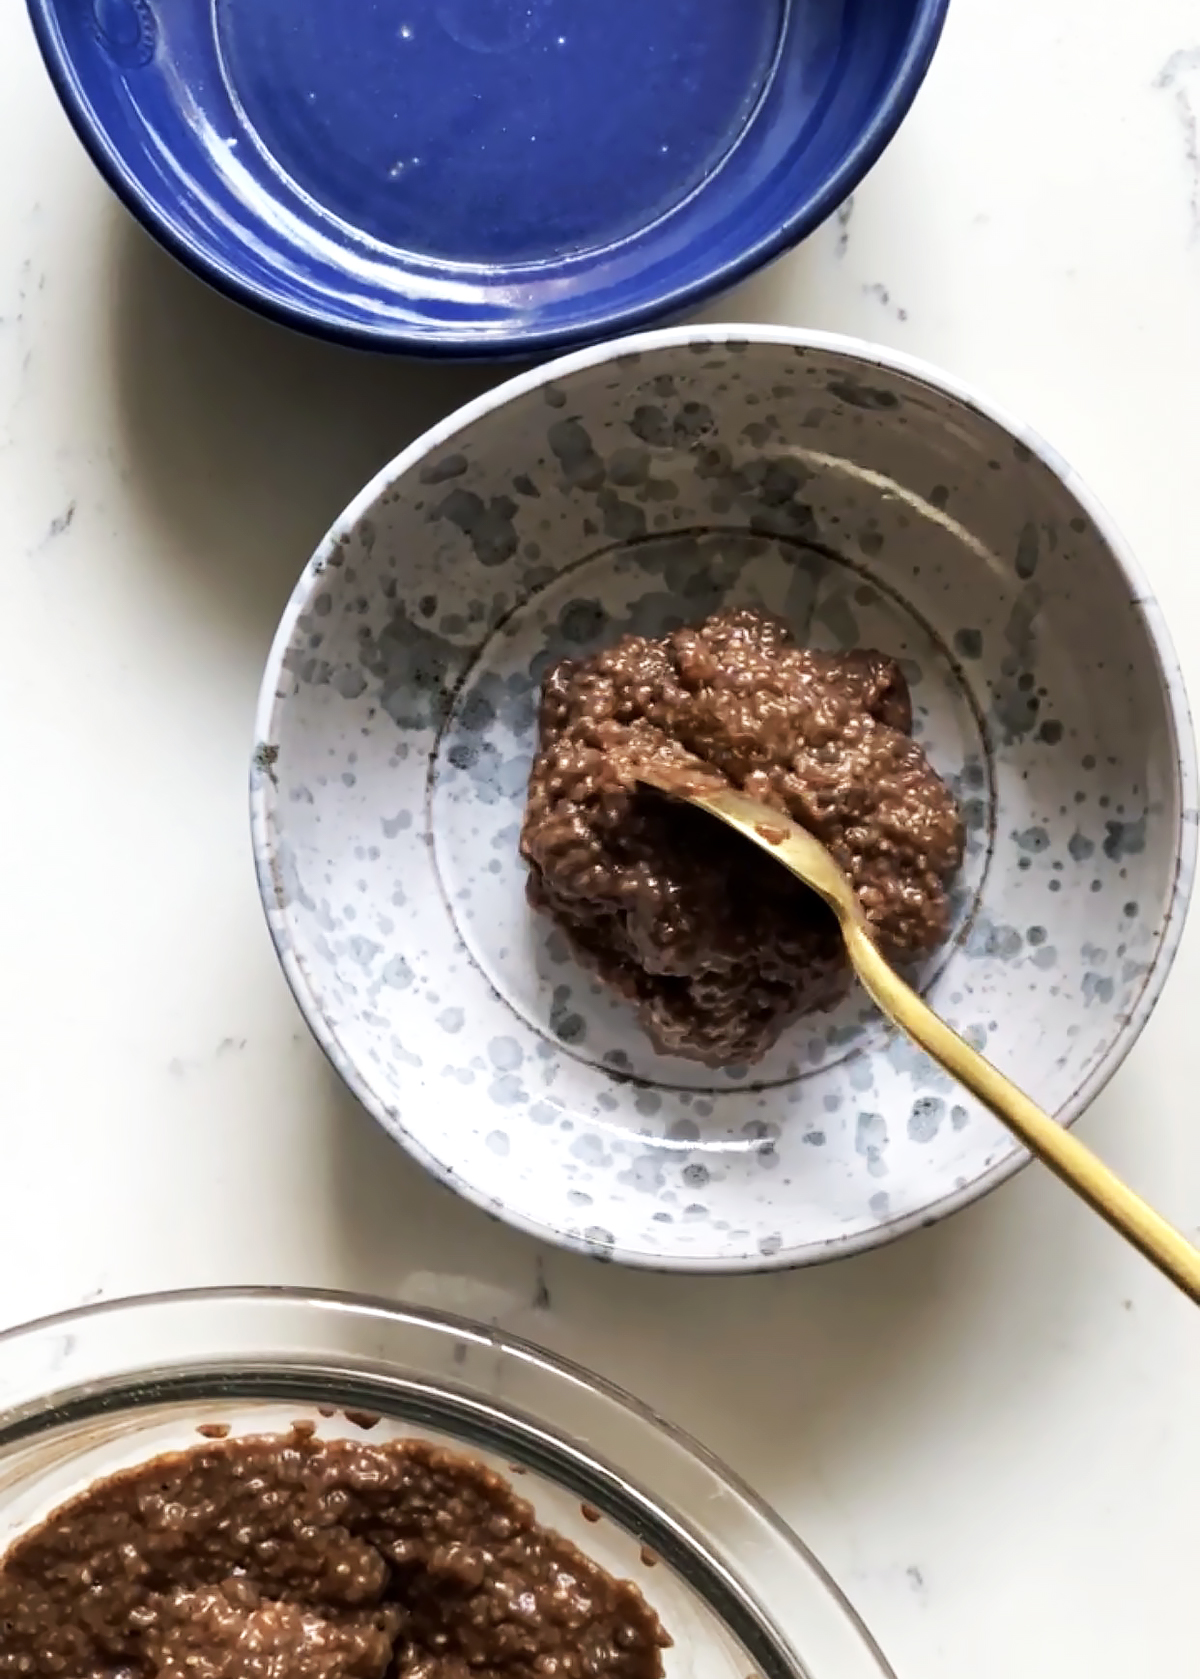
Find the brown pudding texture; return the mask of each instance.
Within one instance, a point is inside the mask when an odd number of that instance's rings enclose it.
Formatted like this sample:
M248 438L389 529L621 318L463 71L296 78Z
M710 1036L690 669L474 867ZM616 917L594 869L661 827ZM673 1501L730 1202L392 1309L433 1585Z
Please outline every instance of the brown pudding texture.
M639 767L651 762L685 778L696 789L733 787L790 816L826 843L852 881L877 941L889 959L902 963L934 949L949 932L947 884L963 860L963 828L955 800L912 737L912 704L897 662L872 650L830 654L797 646L785 624L758 610L728 610L657 640L631 635L585 661L561 660L544 676L536 751L521 838L531 904L553 916L584 963L636 1005L641 1023L658 1049L716 1066L754 1063L799 1015L834 1005L849 987L849 967L833 916L809 890L718 821L638 786Z
M471 1459L423 1442L318 1441L301 1425L291 1435L213 1441L97 1483L14 1544L0 1564L0 1675L63 1679L464 1679L471 1675L524 1679L661 1679L667 1635L634 1584L612 1578L562 1537L543 1527L504 1479Z

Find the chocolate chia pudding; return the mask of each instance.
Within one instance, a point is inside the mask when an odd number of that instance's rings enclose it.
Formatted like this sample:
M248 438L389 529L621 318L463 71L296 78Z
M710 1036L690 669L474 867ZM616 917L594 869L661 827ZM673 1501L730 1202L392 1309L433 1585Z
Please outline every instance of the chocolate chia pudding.
M99 1482L15 1543L0 1565L0 1674L68 1679L467 1679L468 1674L516 1679L660 1679L667 1635L634 1584L613 1579L563 1538L543 1527L504 1479L466 1457L420 1442L320 1441L301 1425L289 1436L213 1441Z
M797 646L785 624L759 611L731 610L656 640L631 635L590 659L557 663L543 679L539 733L520 845L529 867L528 899L556 920L583 961L636 1006L643 1026L658 1049L716 1066L753 1063L799 1015L833 1005L849 987L849 968L833 916L812 893L717 821L638 786L638 768L650 760L703 786L736 788L791 816L827 844L853 882L881 949L900 964L936 948L948 932L947 884L962 861L963 829L955 800L913 738L910 694L897 662L873 650L832 655Z

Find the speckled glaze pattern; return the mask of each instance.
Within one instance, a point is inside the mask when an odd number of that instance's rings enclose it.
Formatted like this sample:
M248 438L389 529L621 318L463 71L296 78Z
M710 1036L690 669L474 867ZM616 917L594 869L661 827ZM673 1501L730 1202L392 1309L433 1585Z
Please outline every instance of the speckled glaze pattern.
M503 1219L597 1257L670 1268L753 1269L813 1262L873 1245L957 1208L1015 1170L1026 1158L1001 1128L854 994L834 1013L799 1023L759 1065L714 1071L655 1053L623 1004L578 967L553 926L527 909L517 836L533 742L537 682L552 658L596 649L630 628L654 635L732 603L766 606L818 647L876 646L900 659L913 692L917 734L961 800L970 838L949 942L919 977L933 1006L1067 1124L1118 1066L1153 1008L1178 940L1194 873L1197 815L1192 731L1178 668L1158 612L1117 533L1072 472L1044 443L932 369L854 341L773 329L705 327L667 330L576 355L507 383L437 427L390 465L338 521L304 573L283 620L264 679L252 776L253 840L268 919L288 977L317 1038L370 1112L437 1176Z

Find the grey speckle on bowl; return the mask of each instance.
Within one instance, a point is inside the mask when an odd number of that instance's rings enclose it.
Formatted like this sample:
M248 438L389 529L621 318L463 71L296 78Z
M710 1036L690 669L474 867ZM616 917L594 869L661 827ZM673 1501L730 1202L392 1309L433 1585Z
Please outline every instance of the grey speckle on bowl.
M797 1024L759 1066L715 1072L653 1052L623 1004L578 967L560 934L527 909L517 844L541 675L552 658L596 649L628 630L657 633L731 603L765 605L817 646L875 645L900 659L913 692L917 733L962 803L969 838L949 942L920 977L933 1006L1066 1123L1076 1116L1121 1060L1153 1007L1177 943L1195 866L1196 802L1191 729L1178 669L1155 605L1106 516L1047 445L931 370L860 344L774 329L684 327L582 353L500 387L426 435L361 494L310 561L281 625L264 682L251 780L255 850L271 928L295 994L331 1059L379 1121L439 1177L503 1218L597 1257L676 1268L755 1269L813 1261L866 1247L964 1204L1022 1162L1009 1136L855 994L833 1013Z

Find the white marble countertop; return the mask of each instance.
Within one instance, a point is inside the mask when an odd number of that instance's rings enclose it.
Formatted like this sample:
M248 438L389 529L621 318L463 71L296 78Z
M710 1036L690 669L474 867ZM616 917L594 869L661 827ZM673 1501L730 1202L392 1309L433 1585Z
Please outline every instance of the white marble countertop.
M1193 1672L1200 1549L1200 1323L1187 1305L1036 1168L951 1222L879 1253L814 1272L715 1282L625 1273L538 1248L436 1190L342 1093L302 1025L273 957L253 882L245 771L260 664L293 579L332 516L384 459L490 376L414 368L306 342L240 312L175 267L134 227L95 174L53 99L20 5L10 0L0 17L0 692L3 704L3 966L0 970L0 1324L128 1291L220 1282L282 1282L364 1290L488 1317L600 1369L697 1433L773 1500L839 1578L904 1679L1062 1679ZM1200 363L1200 18L1193 0L954 0L942 51L903 131L844 216L712 314L848 330L923 355L976 382L1050 438L1106 499L1152 579L1200 697L1200 569L1196 557ZM1083 1124L1083 1134L1183 1227L1200 1232L1200 1135L1193 1081L1200 928L1194 921L1163 1004L1130 1061Z

